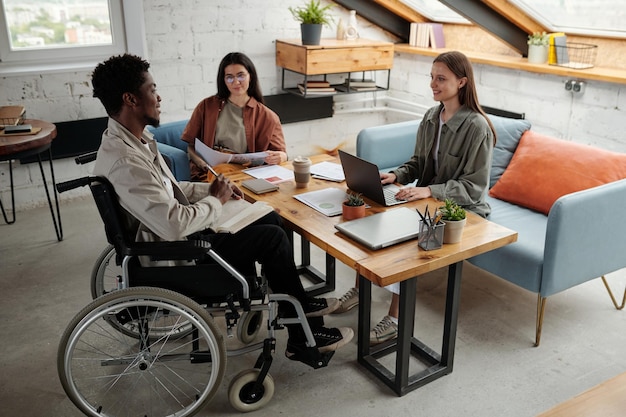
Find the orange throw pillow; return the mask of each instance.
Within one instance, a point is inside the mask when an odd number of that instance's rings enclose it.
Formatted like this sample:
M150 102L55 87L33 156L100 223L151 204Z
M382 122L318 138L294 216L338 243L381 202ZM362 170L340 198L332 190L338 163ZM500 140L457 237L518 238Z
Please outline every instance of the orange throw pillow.
M585 145L541 135L529 130L522 135L520 142L508 166L501 177L491 189L489 195L496 198L547 214L555 201L561 196L607 183L626 178L626 154L620 154Z

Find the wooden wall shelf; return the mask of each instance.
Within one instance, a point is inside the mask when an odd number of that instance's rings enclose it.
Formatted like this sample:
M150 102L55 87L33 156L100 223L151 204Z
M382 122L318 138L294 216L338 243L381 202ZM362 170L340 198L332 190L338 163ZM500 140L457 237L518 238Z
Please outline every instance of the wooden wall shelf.
M626 84L626 70L614 68L598 67L594 67L587 69L574 69L555 65L543 64L536 64L528 63L527 58L474 52L462 52L469 58L471 62L496 66L506 68L531 72L548 74L579 79L594 80L611 83ZM450 49L439 49L413 47L406 44L395 44L395 52L431 56L436 56Z

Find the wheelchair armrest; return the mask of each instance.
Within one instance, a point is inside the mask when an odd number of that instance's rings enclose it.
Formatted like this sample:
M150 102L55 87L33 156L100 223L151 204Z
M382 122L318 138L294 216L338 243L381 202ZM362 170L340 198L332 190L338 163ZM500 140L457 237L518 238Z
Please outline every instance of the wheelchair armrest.
M187 241L159 242L144 242L134 243L131 247L127 247L124 255L129 256L149 256L151 260L155 261L166 260L196 260L203 259L211 248L211 243L199 240L189 240Z

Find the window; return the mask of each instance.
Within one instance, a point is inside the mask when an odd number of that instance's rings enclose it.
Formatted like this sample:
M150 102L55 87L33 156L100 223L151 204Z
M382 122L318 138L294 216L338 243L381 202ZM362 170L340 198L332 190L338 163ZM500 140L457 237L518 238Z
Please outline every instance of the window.
M129 52L144 55L144 34L142 25L125 26L125 21L143 22L143 14L141 2L127 0L0 0L0 25L7 30L0 30L0 74L21 73L32 71L38 72L50 69L78 69L82 67L93 67L94 63L113 55Z
M401 0L401 2L413 9L430 20L436 22L461 23L469 24L470 22L437 0Z
M572 34L626 38L626 0L621 0L513 0L519 7L532 17L554 32L558 31Z

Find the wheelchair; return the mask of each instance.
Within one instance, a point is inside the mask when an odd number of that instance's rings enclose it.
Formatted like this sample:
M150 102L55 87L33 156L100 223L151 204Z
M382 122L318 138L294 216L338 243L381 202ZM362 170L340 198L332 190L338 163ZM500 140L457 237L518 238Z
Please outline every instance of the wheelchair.
M232 378L228 390L229 403L237 410L243 412L255 411L268 404L274 393L274 382L269 372L276 343L275 332L290 324L301 325L307 340L306 348L296 359L316 369L326 366L335 352L319 353L301 305L295 298L285 294L270 294L262 275L244 276L216 253L206 241L136 242L124 226L122 210L112 186L105 178L90 176L57 184L58 191L62 192L82 186L89 186L104 224L109 245L101 254L92 272L91 290L94 299L71 320L61 338L57 356L57 369L62 386L73 404L87 416L191 416L208 404L218 391L225 374L227 357L261 350L253 369L244 370ZM216 323L216 317L223 317L229 338L235 328L243 347L226 351L224 338ZM278 315L278 302L292 303L298 317L286 318ZM265 315L267 319L267 337L253 344ZM139 260L143 257L159 262L157 266L144 266Z

